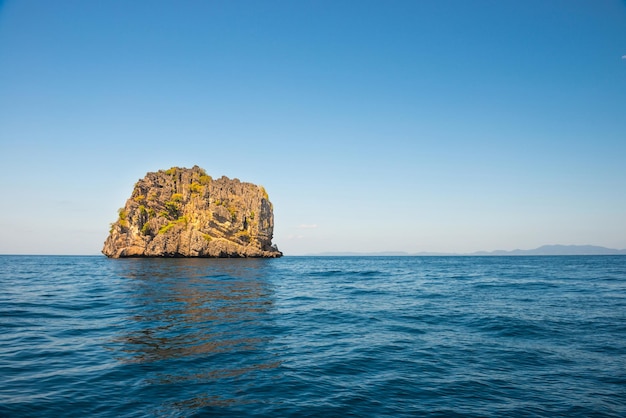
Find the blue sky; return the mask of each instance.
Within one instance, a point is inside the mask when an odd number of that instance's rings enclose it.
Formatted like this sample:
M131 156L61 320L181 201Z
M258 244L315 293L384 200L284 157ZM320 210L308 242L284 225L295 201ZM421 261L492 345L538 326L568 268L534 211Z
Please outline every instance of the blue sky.
M8 1L0 2L0 178L0 253L98 254L118 210L129 196L134 183L148 171L198 164L214 177L226 175L266 186L275 208L275 243L288 255L333 251L436 251L455 252L536 247L545 244L592 244L626 249L626 2L565 0L263 1Z

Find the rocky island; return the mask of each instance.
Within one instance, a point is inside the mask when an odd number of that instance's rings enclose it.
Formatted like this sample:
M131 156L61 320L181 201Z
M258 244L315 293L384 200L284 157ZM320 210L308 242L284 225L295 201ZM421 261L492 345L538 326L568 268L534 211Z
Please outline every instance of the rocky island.
M110 258L131 257L254 257L275 258L283 255L272 242L274 221L273 208L264 187L224 177L214 180L201 167L195 166L191 169L175 167L150 173L136 183L131 195L124 207L120 209L118 218L111 226L110 233L104 244L103 254Z

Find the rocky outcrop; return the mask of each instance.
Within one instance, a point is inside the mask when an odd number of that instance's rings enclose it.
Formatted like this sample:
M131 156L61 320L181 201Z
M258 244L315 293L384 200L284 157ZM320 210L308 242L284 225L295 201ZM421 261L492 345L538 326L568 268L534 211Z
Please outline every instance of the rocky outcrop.
M113 223L102 252L108 257L116 258L123 257L279 257L283 254L272 244L273 230L273 208L264 187L224 177L214 180L199 166L189 169L176 167L149 173L136 183L131 196L120 210L118 220Z

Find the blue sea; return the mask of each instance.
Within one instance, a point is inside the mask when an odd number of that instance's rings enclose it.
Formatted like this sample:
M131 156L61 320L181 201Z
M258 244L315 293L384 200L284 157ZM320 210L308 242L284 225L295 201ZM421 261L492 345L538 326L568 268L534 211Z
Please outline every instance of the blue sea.
M286 257L277 259L108 259L104 257L34 256L0 256L0 417L106 417L299 416L568 417L626 417L626 256L498 257Z

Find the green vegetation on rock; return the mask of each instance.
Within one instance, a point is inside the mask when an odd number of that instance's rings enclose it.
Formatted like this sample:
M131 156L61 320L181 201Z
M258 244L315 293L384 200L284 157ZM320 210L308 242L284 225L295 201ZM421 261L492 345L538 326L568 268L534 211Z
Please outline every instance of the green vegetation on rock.
M236 233L236 236L245 242L250 242L251 238L249 231L245 230L244 230Z
M212 181L212 177L208 175L204 174L199 177L199 183L202 185L209 185Z
M188 221L187 217L183 216L174 221L171 221L167 224L159 229L158 233L161 234L167 233L170 229L177 225L185 224L185 226L188 222Z
M167 216L166 217L171 219L178 218L180 214L181 207L179 203L175 201L166 201L165 204L166 212Z
M232 205L227 208L231 216L231 222L236 222L237 218L237 209L233 206Z
M178 167L171 167L171 168L166 170L165 172L167 175L174 176L176 175L179 169Z
M199 184L194 182L190 185L190 189L191 193L199 194L202 193L204 187Z
M129 226L129 224L127 218L128 215L125 209L124 208L120 208L118 211L119 217L119 221L118 219L119 225L123 228L128 228Z
M259 186L261 192L263 196L266 200L269 200L269 198L268 194L266 190L263 186Z

